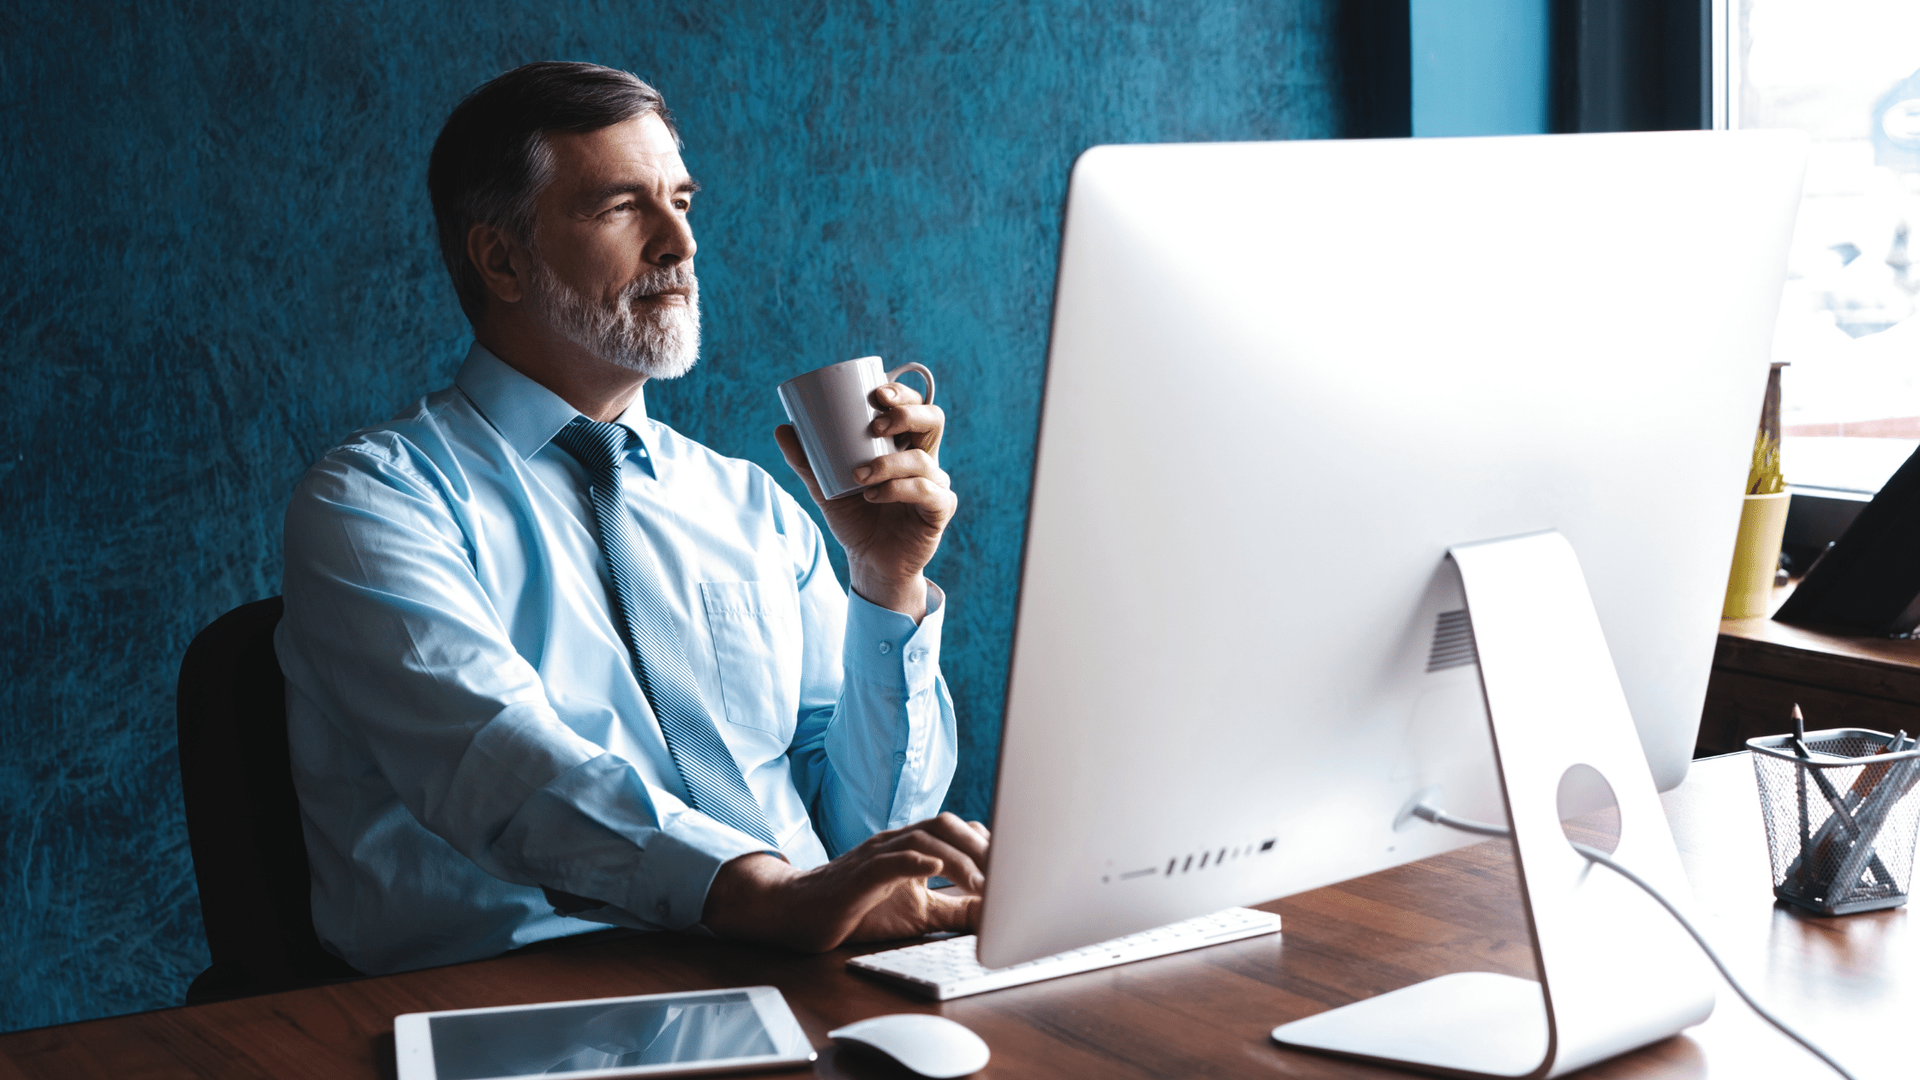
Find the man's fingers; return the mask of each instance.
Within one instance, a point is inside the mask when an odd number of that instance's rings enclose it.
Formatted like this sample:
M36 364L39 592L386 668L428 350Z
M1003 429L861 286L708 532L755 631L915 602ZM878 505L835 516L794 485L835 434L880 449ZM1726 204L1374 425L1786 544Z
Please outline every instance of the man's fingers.
M879 437L907 437L908 445L932 451L937 447L944 428L944 412L939 406L914 405L901 406L886 410L871 423L870 432Z
M907 445L936 453L944 432L944 411L938 407L923 403L919 393L902 384L891 383L878 388L869 395L869 402L882 413L873 423L870 429L875 436L894 438Z
M864 860L857 871L856 887L862 894L882 892L904 879L922 879L941 873L943 861L939 856L926 851L909 849L885 852ZM870 900L865 906L872 906Z
M937 874L976 892L985 885L984 873L973 857L959 847L925 829L915 829L895 838L890 844L895 853L922 853L938 860L938 865L927 873Z
M811 484L814 478L814 474L794 426L789 423L776 426L775 433L776 442L790 467Z
M926 525L939 530L952 518L957 508L957 499L950 490L922 477L889 481L864 488L861 493L865 501L871 504L901 504L914 507Z
M791 424L781 424L775 430L776 441L790 467L802 480L817 503L824 502L823 495L796 431Z
M937 406L923 405L902 405L886 410L872 422L871 429L874 435L883 436L918 433L936 432L944 428L944 410Z
M982 856L979 860L984 869L990 870L991 855L990 857L991 832L984 824L978 821L968 821L967 826L975 832L989 849L989 854Z
M978 896L954 896L941 893L928 893L927 918L932 931L978 932L983 899Z
M922 477L929 479L944 487L949 486L949 476L925 450L913 448L883 455L854 470L855 479L869 485L885 482L889 480Z
M951 861L941 874L964 888L977 892L983 888L991 835L982 823L965 821L952 812L943 812L935 817L886 834L886 847L932 851ZM956 866L948 854L949 849L967 862Z
M897 406L911 406L921 404L923 399L919 392L908 385L896 382L889 382L876 388L869 394L869 402L876 408L884 410Z
M977 822L965 822L952 812L944 812L921 823L917 826L931 832L968 855L977 862L984 858L987 852L988 840L984 827Z
M929 834L921 834L915 846L919 850L938 857L943 865L936 873L974 892L980 892L985 886L985 874L979 863L970 855L955 846Z

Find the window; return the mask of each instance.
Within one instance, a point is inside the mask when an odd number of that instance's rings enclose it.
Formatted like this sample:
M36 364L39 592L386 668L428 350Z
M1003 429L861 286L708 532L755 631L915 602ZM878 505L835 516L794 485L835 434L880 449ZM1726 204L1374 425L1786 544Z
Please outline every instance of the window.
M1715 119L1733 128L1792 128L1807 132L1814 140L1774 345L1774 360L1791 363L1782 377L1783 468L1794 486L1873 493L1920 445L1920 271L1912 266L1920 231L1920 3L1915 0L1726 0L1718 18L1723 61Z

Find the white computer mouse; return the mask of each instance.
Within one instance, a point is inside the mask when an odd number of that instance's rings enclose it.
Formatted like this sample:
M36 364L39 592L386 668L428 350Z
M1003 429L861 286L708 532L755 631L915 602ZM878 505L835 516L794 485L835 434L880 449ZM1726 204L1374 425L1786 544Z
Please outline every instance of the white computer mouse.
M972 1074L985 1066L989 1059L989 1048L981 1038L965 1026L940 1016L924 1014L893 1014L863 1020L829 1032L831 1038L862 1044L890 1057L906 1068L925 1077L947 1080Z

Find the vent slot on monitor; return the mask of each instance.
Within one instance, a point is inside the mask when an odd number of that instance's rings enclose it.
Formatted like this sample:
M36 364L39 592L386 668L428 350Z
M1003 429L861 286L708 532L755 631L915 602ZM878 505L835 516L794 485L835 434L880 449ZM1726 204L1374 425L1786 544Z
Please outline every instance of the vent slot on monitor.
M1430 673L1477 664L1477 655L1469 615L1465 609L1440 612L1436 618L1433 637L1426 669Z
M1187 873L1195 873L1249 856L1271 852L1277 843L1275 837L1264 840L1224 846L1195 852L1184 852L1171 856L1163 867L1157 865L1136 869L1118 874L1116 880L1125 881L1149 877L1171 877ZM1116 876L1109 874L1102 877L1103 883L1111 883Z

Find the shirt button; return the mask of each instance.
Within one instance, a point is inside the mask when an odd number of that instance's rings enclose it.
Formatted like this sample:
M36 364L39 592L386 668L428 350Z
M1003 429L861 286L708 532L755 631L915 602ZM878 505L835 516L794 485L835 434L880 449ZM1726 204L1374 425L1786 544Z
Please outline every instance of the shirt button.
M656 905L656 912L663 917L669 913L670 907L669 902L663 900Z
M906 755L902 752L897 752L894 756L894 762L897 764L904 762Z
M878 647L878 651L883 655L889 654L893 648L889 642L882 641Z
M920 662L925 660L927 655L926 650L913 650L909 655L908 659L913 662Z

